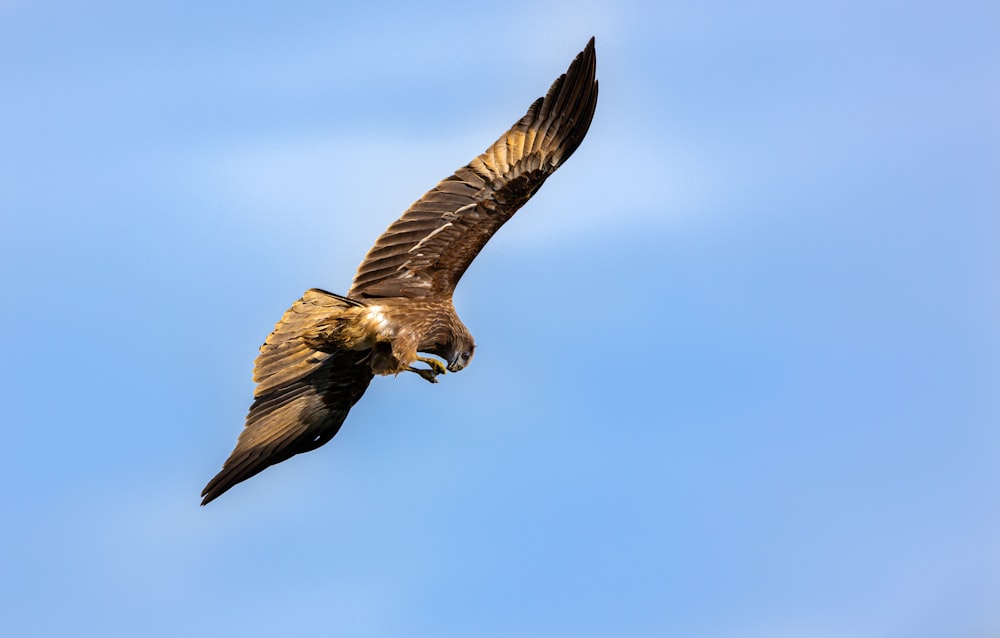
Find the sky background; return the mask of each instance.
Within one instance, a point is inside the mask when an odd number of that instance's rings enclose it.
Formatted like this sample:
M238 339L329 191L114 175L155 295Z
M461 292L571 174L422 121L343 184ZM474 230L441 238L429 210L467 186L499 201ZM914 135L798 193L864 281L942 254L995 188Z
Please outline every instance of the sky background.
M15 2L0 2L0 328L5 340L0 379L6 459L0 470L0 634L11 636L320 636L379 637L993 638L1000 633L1000 12L994 2L630 2L378 3ZM595 34L601 95L590 134L573 157L490 243L462 280L455 304L479 344L473 365L433 387L412 374L376 380L331 444L259 474L203 509L197 495L234 446L252 396L251 368L258 347L287 307L310 286L344 293L372 240L422 193L491 144L564 69Z

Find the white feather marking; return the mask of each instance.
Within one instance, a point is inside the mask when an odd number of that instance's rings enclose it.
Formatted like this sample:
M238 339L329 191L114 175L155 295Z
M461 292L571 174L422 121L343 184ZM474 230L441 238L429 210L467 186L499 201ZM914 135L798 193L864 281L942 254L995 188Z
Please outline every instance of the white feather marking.
M419 241L415 246L408 250L408 253L413 253L417 251L427 242L436 235L452 225L451 221L437 228Z
M381 334L389 324L389 321L383 312L381 307L376 305L368 306L366 311L367 321L374 325L376 332Z

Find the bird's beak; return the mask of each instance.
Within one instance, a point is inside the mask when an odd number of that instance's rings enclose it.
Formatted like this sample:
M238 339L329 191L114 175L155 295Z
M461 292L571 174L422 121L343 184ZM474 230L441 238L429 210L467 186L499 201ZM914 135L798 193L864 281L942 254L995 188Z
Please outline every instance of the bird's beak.
M448 362L447 368L450 372L454 373L459 371L463 369L461 354L457 354L454 359Z

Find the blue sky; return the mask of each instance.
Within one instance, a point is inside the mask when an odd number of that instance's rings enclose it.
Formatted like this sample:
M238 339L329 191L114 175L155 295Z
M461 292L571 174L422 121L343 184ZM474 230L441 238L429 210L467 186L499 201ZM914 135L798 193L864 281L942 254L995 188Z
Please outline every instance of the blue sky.
M0 374L7 456L2 473L0 632L6 635L328 635L370 637L984 637L1000 633L1000 258L1000 12L992 2L678 3L595 2L421 3L61 3L0 1L0 270L6 352ZM310 286L343 292L373 239L425 190L482 151L542 93L594 34L602 93L591 132L576 154L486 248L460 284L455 304L479 344L471 367L433 387L413 375L376 380L331 444L266 471L203 509L197 494L231 450L252 395L251 368L257 348L286 307Z

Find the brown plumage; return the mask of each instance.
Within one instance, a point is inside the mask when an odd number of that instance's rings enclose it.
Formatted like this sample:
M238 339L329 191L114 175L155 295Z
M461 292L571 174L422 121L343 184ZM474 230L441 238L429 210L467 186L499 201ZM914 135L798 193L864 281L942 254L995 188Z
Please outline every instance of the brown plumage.
M468 365L475 349L473 338L454 310L451 298L457 282L488 240L577 148L591 124L598 94L593 37L567 70L515 125L479 156L425 194L382 234L359 266L347 298L317 289L311 289L287 311L262 346L254 368L255 397L235 449L203 491L203 505L269 466L323 445L335 435L353 405L360 399L374 376L413 371L432 383L446 370L456 372ZM419 354L434 354L446 363ZM430 367L413 367L419 360Z

